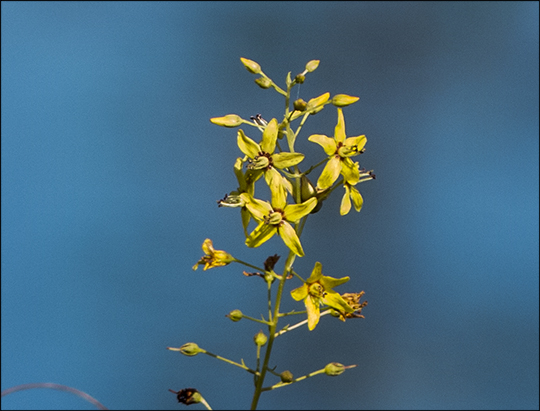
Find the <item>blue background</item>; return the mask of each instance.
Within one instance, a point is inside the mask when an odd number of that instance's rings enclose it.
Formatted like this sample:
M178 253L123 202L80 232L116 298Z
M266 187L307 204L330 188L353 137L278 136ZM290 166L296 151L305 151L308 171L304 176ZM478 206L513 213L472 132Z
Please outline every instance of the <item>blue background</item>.
M266 310L265 287L260 279L243 277L240 266L193 272L190 267L202 256L201 245L205 237L239 258L259 264L269 255L287 253L278 237L252 251L245 246L237 210L219 209L215 201L238 186L231 168L237 156L236 130L213 126L208 118L232 113L282 118L283 100L275 91L259 89L238 59L245 56L258 62L266 73L282 86L287 72L300 73L309 60L320 59L320 66L299 89L305 101L326 92L360 96L360 101L344 110L348 136L366 134L368 141L360 166L375 170L378 179L358 186L364 197L364 210L339 217L339 196L328 200L320 212L309 218L302 239L306 257L295 262L295 270L307 277L316 261L322 261L325 275L352 277L338 292L366 290L366 319L342 322L326 317L312 333L303 328L277 339L271 364L300 376L333 361L359 365L338 378L318 377L262 395L259 408L329 409L424 408L539 408L539 237L538 2L478 3L291 3L1 2L2 89L1 145L2 267L2 389L29 382L56 382L86 391L111 409L183 409L169 389L198 388L215 409L250 408L252 375L206 356L191 358L164 349L192 341L213 352L252 366L255 353L252 337L261 327L247 320L234 324L223 316L235 307L256 318ZM2 398L2 408L92 409L84 400L51 390L30 390ZM302 135L333 133L337 115L331 105L308 121ZM321 148L301 141L298 146L314 163L324 157ZM287 297L283 309L302 308Z

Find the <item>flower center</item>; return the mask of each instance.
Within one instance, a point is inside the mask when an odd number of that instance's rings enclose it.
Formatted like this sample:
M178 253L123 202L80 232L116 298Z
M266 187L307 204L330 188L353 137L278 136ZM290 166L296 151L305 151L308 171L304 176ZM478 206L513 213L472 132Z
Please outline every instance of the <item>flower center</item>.
M277 210L272 212L268 215L264 217L264 221L266 224L273 225L278 225L282 222L283 218L283 214L281 211Z
M261 152L251 161L247 168L256 170L261 169L266 169L272 166L272 159L270 153Z
M310 295L316 298L321 298L325 296L325 293L324 288L320 283L316 282L309 286L309 290L308 291Z
M341 143L338 143L336 152L340 157L344 158L354 156L358 154L359 154L358 146L356 145L351 146L347 146L340 142Z

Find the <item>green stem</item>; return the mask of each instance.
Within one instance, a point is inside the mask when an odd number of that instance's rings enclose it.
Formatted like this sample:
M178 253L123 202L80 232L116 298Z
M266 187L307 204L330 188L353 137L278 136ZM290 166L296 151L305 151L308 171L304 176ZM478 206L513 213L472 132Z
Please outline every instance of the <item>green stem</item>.
M296 382L321 374L325 373L325 369L321 369L321 370L316 371L306 375L293 380L292 382L286 383L281 382L269 387L263 388L262 391L268 391L285 386L289 385Z
M250 409L255 410L262 392L262 388L268 367L276 331L279 315L279 310L284 287L288 272L290 272L291 268L296 256L291 250L285 263L284 271L278 287L274 309L273 320L269 328L269 336L263 364L256 382L255 390Z
M236 262L242 264L246 266L254 269L258 271L265 272L265 270L261 268L248 263L243 261L236 258L234 258L234 262Z
M231 360L225 358L214 354L208 351L204 350L201 349L201 353L203 353L215 358L223 361L236 366L256 375L260 373L251 369L244 364L240 364Z
M308 319L306 319L292 326L288 326L284 328L275 334L275 337L277 337L284 334L285 333L301 326L308 323ZM320 314L320 318L321 317L330 313L330 309L326 311L325 311ZM303 312L298 312L298 314L302 313Z
M201 396L200 402L205 406L207 410L212 410L211 406L208 403L205 399Z
M263 320L260 320L246 315L242 313L242 318L243 318L256 322L261 323L266 325L270 325L271 323L271 322Z

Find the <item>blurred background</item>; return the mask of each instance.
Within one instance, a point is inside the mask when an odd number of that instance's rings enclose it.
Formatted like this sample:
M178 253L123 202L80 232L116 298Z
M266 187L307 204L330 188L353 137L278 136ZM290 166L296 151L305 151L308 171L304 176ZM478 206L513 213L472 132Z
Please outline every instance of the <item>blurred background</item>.
M1 378L2 389L30 382L54 382L84 390L112 409L184 409L167 389L197 388L216 409L249 409L253 392L251 375L207 356L189 358L165 349L192 341L210 351L254 367L255 348L252 338L261 325L246 320L233 324L224 315L236 308L255 318L266 311L266 286L258 277L244 278L241 265L193 272L204 238L239 258L260 265L268 255L287 253L279 237L252 251L245 246L238 210L218 208L215 201L238 186L231 168L239 155L235 130L214 126L208 118L234 113L247 118L260 112L265 119L283 116L283 98L274 91L260 89L238 59L243 56L259 63L267 75L283 86L287 72L297 75L311 59L320 59L320 66L292 96L307 100L324 93L358 95L361 101L344 109L347 135L367 135L367 151L357 159L378 178L357 186L365 199L362 212L339 216L340 193L308 220L301 240L307 256L296 261L295 270L307 278L316 260L322 262L324 275L352 278L339 292L366 292L365 318L342 322L326 316L312 333L305 327L277 339L271 365L300 377L333 361L359 366L336 378L320 376L261 395L260 409L539 409L539 380L539 4L533 2L1 2L2 89L1 146ZM69 394L50 390L30 390L2 398L3 409L93 409L91 405ZM296 148L307 155L306 165L323 160L322 148L305 140L311 133L334 134L336 108L329 106L306 123ZM303 305L285 298L283 310L301 309ZM248 135L258 140L258 130L243 127ZM287 292L300 284L296 280L287 284Z

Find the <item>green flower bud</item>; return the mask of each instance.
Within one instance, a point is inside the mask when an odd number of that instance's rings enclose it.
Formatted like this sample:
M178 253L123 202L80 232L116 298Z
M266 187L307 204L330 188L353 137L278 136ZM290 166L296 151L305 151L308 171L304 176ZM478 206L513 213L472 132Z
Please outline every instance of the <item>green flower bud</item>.
M183 354L187 356L194 356L201 352L203 352L202 351L196 343L187 343L180 347L179 351Z
M332 376L337 376L341 374L347 369L353 368L357 366L355 365L345 366L342 364L336 362L332 362L327 365L324 370L327 375Z
M310 60L306 65L306 67L305 67L308 72L312 72L316 70L320 62L320 60Z
M260 78L255 79L255 83L260 87L264 89L267 89L271 87L272 83L268 78L262 77L258 77Z
M320 96L309 100L308 104L306 109L311 111L311 114L315 114L322 110L324 108L324 104L328 101L330 95L331 94L327 92Z
M267 341L267 336L261 331L254 336L254 340L255 344L261 347L265 345Z
M295 82L298 84L300 84L304 83L305 79L305 76L301 74L297 74L295 78Z
M225 116L212 118L210 120L212 123L217 125L231 128L236 127L242 124L242 118L235 114L230 114Z
M307 107L307 103L302 99L297 99L299 100L294 101L293 106L295 110L300 111L305 111Z
M245 58L241 58L240 57L241 61L248 71L254 74L260 74L261 72L261 68L259 64L254 61Z
M225 317L231 318L230 319L234 322L240 321L243 317L243 313L240 310L237 309L232 311Z
M345 366L339 363L333 362L334 363L329 363L325 368L325 373L330 376L337 376L341 374L345 371Z
M301 195L301 202L304 202L317 195L317 192L314 186L308 178L304 175L303 174L300 181Z
M344 107L354 103L359 100L359 97L356 97L343 94L338 94L333 97L332 102L333 105L339 107Z
M285 383L289 383L293 381L293 375L290 371L286 370L287 371L284 371L280 374L281 382Z

